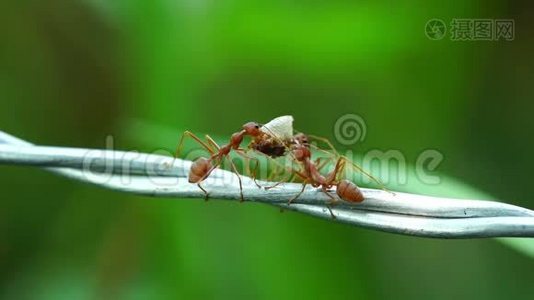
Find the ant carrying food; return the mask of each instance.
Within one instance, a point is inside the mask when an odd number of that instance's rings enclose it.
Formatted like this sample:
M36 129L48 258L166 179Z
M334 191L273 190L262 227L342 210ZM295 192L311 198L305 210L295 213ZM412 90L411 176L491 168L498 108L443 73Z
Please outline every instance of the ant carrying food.
M271 158L275 158L285 155L291 144L294 143L292 126L293 116L281 116L270 121L269 123L262 125L256 122L249 122L243 125L242 130L232 134L229 143L221 147L208 135L205 136L207 142L203 141L190 131L185 131L181 138L174 157L178 157L181 151L185 137L190 137L206 149L210 154L210 158L201 157L194 161L191 167L188 178L189 182L197 184L200 189L204 192L207 198L209 194L201 185L202 181L209 177L212 171L219 167L228 156L231 151L233 150L242 157L256 162L256 166L254 167L253 178L257 186L260 187L256 181L255 175L259 162L256 158L248 156L245 149L240 148L242 142L245 136L249 136L253 139L247 148L254 150ZM236 166L232 160L228 159L233 172L238 176L240 191L241 201L244 201L242 184L242 180Z

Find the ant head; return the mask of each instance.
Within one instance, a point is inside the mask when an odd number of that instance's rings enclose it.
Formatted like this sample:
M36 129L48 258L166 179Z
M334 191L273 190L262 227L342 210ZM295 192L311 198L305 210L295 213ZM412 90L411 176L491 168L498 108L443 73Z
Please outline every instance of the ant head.
M294 136L294 139L298 144L303 145L308 145L309 143L308 136L302 133L299 133Z
M260 124L259 124L255 122L249 122L243 125L243 131L244 129L246 133L251 136L255 136L259 135L260 131Z
M302 161L306 159L306 158L310 158L311 154L309 150L306 146L298 144L293 147L292 152L294 156L298 161Z

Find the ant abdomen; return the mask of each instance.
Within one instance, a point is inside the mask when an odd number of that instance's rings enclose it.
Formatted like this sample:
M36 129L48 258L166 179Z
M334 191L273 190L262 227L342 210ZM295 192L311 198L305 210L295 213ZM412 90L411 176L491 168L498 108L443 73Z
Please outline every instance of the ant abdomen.
M189 175L188 177L189 183L198 183L205 179L206 176L209 171L212 167L211 159L210 161L209 159L202 157L201 157L196 160L193 163L190 169Z
M362 202L364 199L363 195L361 191L356 184L348 180L341 180L337 186L336 194L342 199L346 201L353 202Z

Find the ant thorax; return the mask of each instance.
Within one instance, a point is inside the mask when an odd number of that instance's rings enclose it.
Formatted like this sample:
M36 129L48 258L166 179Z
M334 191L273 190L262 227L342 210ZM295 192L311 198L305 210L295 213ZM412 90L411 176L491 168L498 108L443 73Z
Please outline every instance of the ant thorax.
M274 158L284 156L286 152L286 150L292 142L293 136L293 116L281 116L274 119L260 127L261 134L255 137L249 146L249 148L253 149Z

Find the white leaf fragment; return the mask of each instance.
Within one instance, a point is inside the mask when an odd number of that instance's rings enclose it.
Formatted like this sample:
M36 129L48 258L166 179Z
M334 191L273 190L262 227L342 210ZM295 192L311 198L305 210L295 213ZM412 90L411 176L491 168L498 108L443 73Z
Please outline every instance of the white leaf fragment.
M260 130L265 133L273 136L279 139L284 140L290 140L293 136L293 117L289 115L285 115L287 116L282 116L275 118L266 124L262 126Z

